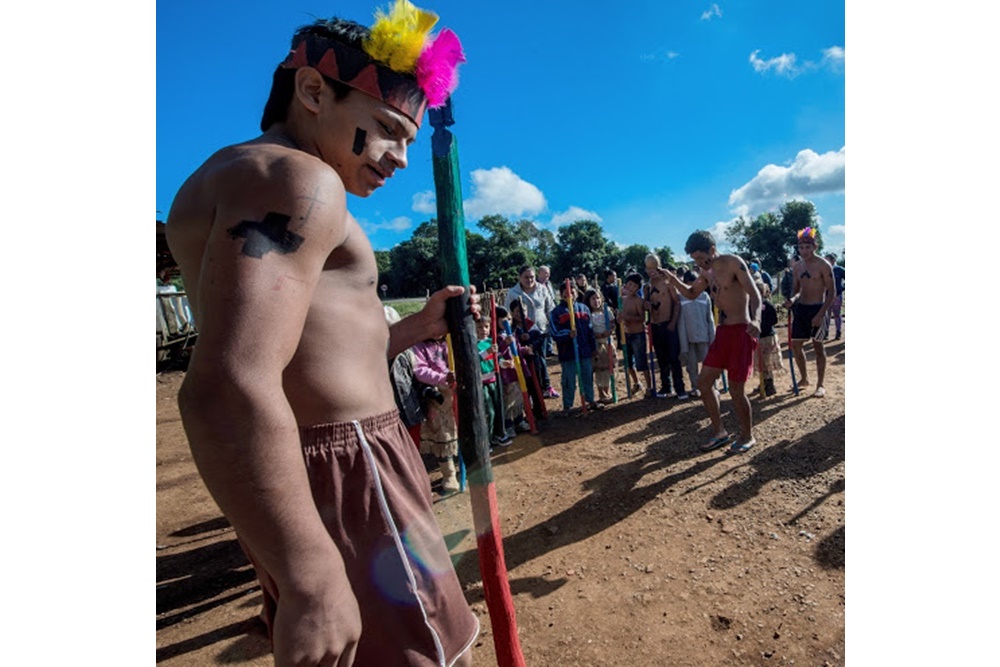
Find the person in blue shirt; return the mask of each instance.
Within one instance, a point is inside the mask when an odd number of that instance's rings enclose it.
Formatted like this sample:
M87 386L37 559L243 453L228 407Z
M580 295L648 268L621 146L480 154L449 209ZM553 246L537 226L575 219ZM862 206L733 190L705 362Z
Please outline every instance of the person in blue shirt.
M560 289L560 300L549 316L550 333L557 346L557 354L562 370L562 399L564 411L570 411L575 401L575 394L577 383L577 367L582 379L582 397L590 409L603 409L603 405L594 401L593 367L591 359L597 346L590 320L590 309L578 301L576 290L570 285L563 283ZM575 332L572 328L568 303L573 305L575 319ZM577 347L574 351L574 340Z

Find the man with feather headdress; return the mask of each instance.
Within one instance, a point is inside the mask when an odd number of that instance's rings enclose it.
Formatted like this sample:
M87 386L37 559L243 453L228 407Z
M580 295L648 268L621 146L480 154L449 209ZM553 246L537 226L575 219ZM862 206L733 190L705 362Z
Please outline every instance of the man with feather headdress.
M258 138L217 151L181 186L168 217L167 238L181 270L201 333L178 400L194 459L208 488L237 533L258 574L264 594L264 613L277 665L447 665L471 663L469 649L478 634L478 622L467 605L432 510L429 483L423 465L398 414L386 361L421 340L446 334L445 301L464 290L452 285L433 294L423 310L388 327L377 292L377 268L370 242L346 206L346 193L367 197L407 164L407 151L421 124L426 107L442 106L456 85L456 67L464 58L459 40L450 30L429 34L438 17L399 0L387 15L380 12L372 29L341 19L321 20L297 30L288 55L275 71Z

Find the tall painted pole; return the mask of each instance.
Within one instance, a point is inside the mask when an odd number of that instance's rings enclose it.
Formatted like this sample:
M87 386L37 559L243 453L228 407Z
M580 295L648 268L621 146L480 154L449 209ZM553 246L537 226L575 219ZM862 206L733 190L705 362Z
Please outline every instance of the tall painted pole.
M505 564L496 494L489 454L489 443L475 329L470 307L470 283L466 247L457 141L447 127L454 124L451 99L443 107L429 110L429 121L435 129L432 136L432 157L438 213L439 243L444 284L463 285L467 289L461 296L450 299L446 308L446 316L456 355L456 374L459 411L459 450L468 470L471 503L484 591L493 633L495 650L499 667L526 667L517 632L515 613Z
M572 297L573 290L571 281L568 277L565 283L566 301L568 309L571 333L571 339L574 353L576 373L579 387L582 410L585 414L587 411L587 406L586 399L583 393L583 388L584 384L582 376L579 349L579 345L576 336L575 305L575 301Z
M625 367L625 376L627 395L628 399L632 397L631 362L630 351L624 326L624 319L622 315L623 303L622 291L623 287L622 279L618 278L618 310L619 314L618 323L620 335L624 350L623 354Z
M608 345L607 349L608 353L610 378L612 397L613 403L617 404L618 400L617 396L616 385L617 353L613 348L612 341L614 338L614 332L611 325L612 320L610 310L606 302L604 302L603 309L608 336Z

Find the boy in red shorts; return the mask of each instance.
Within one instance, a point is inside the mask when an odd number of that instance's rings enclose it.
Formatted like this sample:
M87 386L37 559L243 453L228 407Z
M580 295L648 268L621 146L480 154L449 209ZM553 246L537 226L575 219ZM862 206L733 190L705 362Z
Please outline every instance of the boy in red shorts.
M665 278L688 299L693 299L708 288L719 310L719 324L698 378L698 387L711 421L712 438L700 448L706 453L730 443L729 453L743 453L756 444L752 434L752 417L751 404L745 393L745 384L753 371L753 359L760 333L761 298L745 263L740 257L729 254L718 254L714 239L708 231L697 231L688 238L684 250L699 267L699 277L690 285L683 283L672 272L660 269ZM719 397L713 386L723 371L727 371L732 401L740 423L739 435L735 437L724 428L721 421Z

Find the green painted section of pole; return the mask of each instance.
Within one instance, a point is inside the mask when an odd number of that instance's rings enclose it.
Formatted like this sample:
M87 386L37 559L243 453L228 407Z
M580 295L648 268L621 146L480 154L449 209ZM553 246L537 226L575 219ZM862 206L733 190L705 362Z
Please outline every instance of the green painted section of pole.
M459 450L468 470L469 490L481 573L499 667L525 667L518 636L512 598L504 558L497 501L489 455L489 441L485 413L484 396L475 329L470 306L470 284L467 257L457 141L447 127L454 124L450 98L443 108L429 110L429 121L435 129L432 138L432 157L438 212L439 245L444 283L464 286L464 295L448 300L446 317L456 357L456 375L459 412Z

